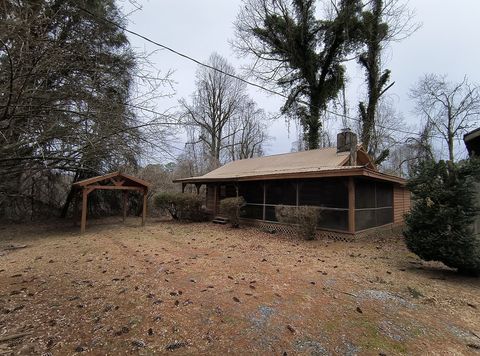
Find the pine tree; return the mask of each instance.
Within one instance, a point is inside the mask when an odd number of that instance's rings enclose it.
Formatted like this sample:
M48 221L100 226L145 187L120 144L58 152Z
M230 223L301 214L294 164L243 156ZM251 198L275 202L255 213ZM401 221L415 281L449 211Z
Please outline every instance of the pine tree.
M413 194L414 206L406 219L407 227L404 233L407 245L410 250L426 261L440 261L451 268L457 268L459 272L469 274L480 274L480 236L473 234L473 223L475 217L480 211L475 199L477 184L480 180L480 160L473 158L459 163L426 161L419 164L413 177L407 185Z

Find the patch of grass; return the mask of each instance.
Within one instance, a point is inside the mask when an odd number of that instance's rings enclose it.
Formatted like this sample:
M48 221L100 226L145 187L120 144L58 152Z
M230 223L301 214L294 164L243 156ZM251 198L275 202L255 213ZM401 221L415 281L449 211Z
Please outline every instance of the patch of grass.
M410 295L415 299L417 299L424 296L419 290L414 287L407 286L407 289Z
M337 331L339 326L337 322L332 320L327 320L322 326L324 331L325 331L328 333L333 333Z
M143 319L143 318L144 317L136 315L138 316L134 316L130 318L129 322L130 326L135 326L142 323Z
M409 332L409 336L413 338L417 338L425 334L425 332L423 328L415 324L410 324L412 325L408 328Z
M222 321L223 319L223 322L227 323L232 324L236 323L238 320L238 319L232 316L226 315L227 316L223 316Z
M403 343L389 339L380 333L378 325L372 321L357 319L351 326L352 330L359 330L359 336L358 345L361 346L364 351L369 353L372 351L381 351L390 354L408 354L406 346Z

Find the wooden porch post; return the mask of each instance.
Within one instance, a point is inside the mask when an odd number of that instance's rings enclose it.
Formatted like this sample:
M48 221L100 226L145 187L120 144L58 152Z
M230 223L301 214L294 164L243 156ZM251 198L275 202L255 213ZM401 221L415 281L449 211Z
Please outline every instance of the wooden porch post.
M81 225L81 234L85 233L86 227L87 214L88 204L88 196L89 192L88 188L84 187L82 191L82 206Z
M213 185L214 191L214 201L213 210L215 216L217 213L217 199L218 195L217 192L217 184L215 184Z
M195 185L197 193L198 196L200 193L200 189L202 184L196 183Z
M142 220L142 226L146 225L145 224L147 213L147 195L148 191L149 190L145 189L143 191L143 203Z
M348 209L349 207L348 214L348 228L350 233L355 233L355 187L354 178L349 176L348 181Z
M125 190L123 192L123 222L127 221L126 220L128 209L127 210L128 202L128 192L129 191Z
M182 193L186 192L185 191L186 183L182 183Z

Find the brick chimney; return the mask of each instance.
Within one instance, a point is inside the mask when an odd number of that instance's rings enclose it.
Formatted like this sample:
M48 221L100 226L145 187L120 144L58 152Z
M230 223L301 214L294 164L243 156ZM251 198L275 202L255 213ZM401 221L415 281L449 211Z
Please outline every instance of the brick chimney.
M358 142L357 139L357 135L353 132L352 132L350 128L345 128L340 131L337 135L337 153L346 152L350 152L350 157L348 165L352 166L356 165L357 157L357 146Z

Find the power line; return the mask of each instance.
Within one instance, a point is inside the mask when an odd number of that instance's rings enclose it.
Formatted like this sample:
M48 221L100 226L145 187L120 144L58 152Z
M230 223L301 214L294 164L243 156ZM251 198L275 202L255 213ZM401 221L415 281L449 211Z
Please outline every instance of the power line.
M162 44L144 35L129 29L103 17L98 16L86 9L79 6L76 6L82 11L97 19L108 23L130 34L140 38L146 41L170 52L183 58L193 62L199 65L235 79L251 86L281 97L288 100L289 96L245 79L231 73L226 72L218 68L212 66L174 49L168 46ZM409 135L422 136L420 133L396 128L388 127L382 125L376 124L377 127ZM353 117L338 113L328 109L324 109L325 112L341 117L356 121L361 122L360 118ZM295 99L295 102L314 107L323 110L312 104L300 99ZM429 135L429 137L442 138L442 137L435 135ZM147 112L151 110L146 109ZM156 112L150 111L154 114Z

